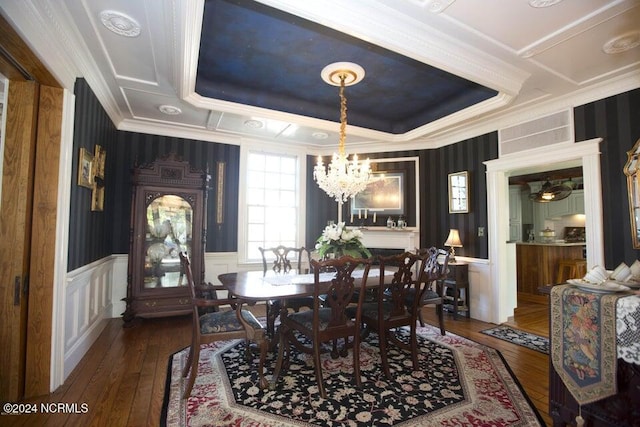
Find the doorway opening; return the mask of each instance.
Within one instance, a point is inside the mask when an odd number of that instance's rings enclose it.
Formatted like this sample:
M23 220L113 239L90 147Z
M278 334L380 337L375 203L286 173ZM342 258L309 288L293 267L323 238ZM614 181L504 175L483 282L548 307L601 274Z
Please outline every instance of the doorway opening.
M488 203L488 218L490 229L495 231L489 234L489 248L492 315L491 322L499 324L505 322L513 315L517 302L517 293L513 285L516 281L515 256L515 244L509 241L509 177L529 173L542 172L549 167L549 159L555 159L554 168L567 168L581 165L583 169L584 199L587 260L588 267L601 263L604 257L602 243L603 228L602 221L602 199L599 144L602 138L576 143L561 143L539 149L533 149L528 151L486 162L488 197L493 203Z

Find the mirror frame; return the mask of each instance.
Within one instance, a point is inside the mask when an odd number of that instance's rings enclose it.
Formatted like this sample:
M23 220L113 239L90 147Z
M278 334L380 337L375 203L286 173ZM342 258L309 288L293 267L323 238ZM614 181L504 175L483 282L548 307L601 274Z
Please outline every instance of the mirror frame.
M628 158L623 170L627 178L627 184L629 208L630 222L632 241L634 249L640 249L640 231L638 228L640 220L640 172L639 168L640 150L640 139L638 139L632 149L626 153Z
M468 171L461 171L463 172L452 173L448 175L448 189L449 213L469 213L469 186Z

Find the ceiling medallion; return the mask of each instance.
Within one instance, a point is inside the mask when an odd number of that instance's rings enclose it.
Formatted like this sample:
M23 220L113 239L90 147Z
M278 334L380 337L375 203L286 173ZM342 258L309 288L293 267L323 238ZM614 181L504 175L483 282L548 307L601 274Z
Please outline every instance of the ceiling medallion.
M105 10L100 13L100 18L102 23L106 28L115 33L127 37L138 37L141 31L141 26L135 19L123 13L110 10Z
M169 115L178 115L182 113L182 111L180 108L170 105L162 105L157 108L163 113Z
M443 12L446 8L450 6L455 0L431 0L427 1L427 7L430 12L435 13L439 13Z
M255 119L249 119L244 122L245 127L246 126L255 129L259 129L263 127L264 126L263 122L260 121Z
M311 136L315 139L319 140L323 140L327 139L329 135L325 132L313 132Z
M543 8L550 7L556 4L561 2L563 0L529 0L529 4L531 7L538 8Z
M640 31L633 31L621 35L610 40L605 43L603 47L603 51L608 54L614 54L621 53L634 48L640 45Z

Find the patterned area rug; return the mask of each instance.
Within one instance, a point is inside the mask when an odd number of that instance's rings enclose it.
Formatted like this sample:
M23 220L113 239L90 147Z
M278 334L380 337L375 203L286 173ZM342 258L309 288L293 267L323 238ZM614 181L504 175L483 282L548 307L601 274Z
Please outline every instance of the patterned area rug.
M356 388L353 384L351 355L333 360L328 354L323 355L323 377L328 398L320 398L315 381L313 363L309 355L297 353L293 348L289 369L283 373L274 391L257 388L256 364L246 363L244 341L210 344L201 351L200 371L189 399L181 399L184 383L180 373L187 354L186 348L170 357L162 418L162 424L169 426L308 426L312 425L331 426L540 426L545 425L499 353L495 350L449 333L443 338L437 329L429 326L418 329L420 338L420 369L413 373L409 355L392 347L388 353L394 380L388 381L381 370L376 335L372 333L362 345L361 356L362 388ZM276 354L272 354L267 362L267 374L273 371Z
M530 333L507 326L502 325L490 329L482 330L481 332L499 339L532 349L549 355L549 339L535 334Z

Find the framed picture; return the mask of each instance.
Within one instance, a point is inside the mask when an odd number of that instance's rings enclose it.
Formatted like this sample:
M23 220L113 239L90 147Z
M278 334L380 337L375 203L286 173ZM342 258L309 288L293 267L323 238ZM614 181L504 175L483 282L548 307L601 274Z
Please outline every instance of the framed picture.
M390 214L401 215L405 214L404 197L404 179L405 177L403 172L394 172L390 173L374 173L372 182L363 191L359 193L352 199L351 206L351 214L357 214L365 210L372 212L380 212L386 214Z
M80 148L78 164L78 185L81 186L92 189L93 187L93 155L88 152L85 148Z
M100 185L98 185L96 181L93 188L91 203L91 211L104 211L104 199L105 191L104 186Z
M448 175L448 187L449 209L449 213L468 213L469 209L468 188L469 184L468 179L468 174L467 170L462 172L452 173Z
M101 146L96 144L94 150L94 157L93 162L94 170L93 176L104 180L104 174L106 155L106 150Z

